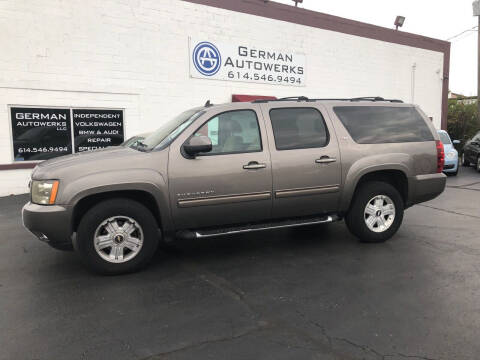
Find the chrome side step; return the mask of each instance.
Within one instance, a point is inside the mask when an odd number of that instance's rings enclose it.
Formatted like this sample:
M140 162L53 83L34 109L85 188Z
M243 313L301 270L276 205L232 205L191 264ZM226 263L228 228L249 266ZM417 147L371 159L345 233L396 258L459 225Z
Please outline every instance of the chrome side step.
M199 239L206 238L229 235L260 231L275 229L313 225L325 223L330 223L341 219L335 215L330 215L330 216L306 218L292 220L292 219L269 223L251 224L242 226L238 226L222 228L209 229L193 230L188 236L185 232L181 232L182 237L194 238Z

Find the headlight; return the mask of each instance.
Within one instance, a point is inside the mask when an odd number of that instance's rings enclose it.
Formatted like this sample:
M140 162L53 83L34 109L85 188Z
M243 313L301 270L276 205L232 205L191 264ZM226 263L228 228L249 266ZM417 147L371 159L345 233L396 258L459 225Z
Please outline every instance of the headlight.
M455 152L450 152L446 154L446 157L450 159L451 159L455 158L456 154Z
M58 190L59 181L55 180L33 180L31 184L31 199L33 203L37 204L46 205L50 205L55 203L56 197Z

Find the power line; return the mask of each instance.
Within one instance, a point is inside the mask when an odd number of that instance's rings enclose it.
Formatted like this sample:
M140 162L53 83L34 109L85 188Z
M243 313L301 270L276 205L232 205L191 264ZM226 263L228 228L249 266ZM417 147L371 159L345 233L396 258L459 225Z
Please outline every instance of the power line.
M466 33L471 31L475 31L478 27L479 26L475 26L470 29L465 30L458 34L447 39L445 40L448 41L449 41L458 37Z

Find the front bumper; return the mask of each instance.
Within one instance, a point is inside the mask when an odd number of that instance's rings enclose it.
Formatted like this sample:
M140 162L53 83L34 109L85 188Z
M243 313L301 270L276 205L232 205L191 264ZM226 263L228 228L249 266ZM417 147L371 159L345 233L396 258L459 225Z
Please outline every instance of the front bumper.
M427 201L433 199L439 195L444 191L446 184L446 175L442 173L436 173L434 174L429 174L413 176L408 179L409 193L408 206Z
M58 249L67 250L72 249L72 239L71 241L72 229L71 223L72 212L70 207L61 205L39 205L29 202L22 208L22 217L24 227L34 234L38 239L47 243L53 247Z
M451 160L445 159L444 169L443 172L448 173L453 173L457 171L458 171L458 158L456 158Z

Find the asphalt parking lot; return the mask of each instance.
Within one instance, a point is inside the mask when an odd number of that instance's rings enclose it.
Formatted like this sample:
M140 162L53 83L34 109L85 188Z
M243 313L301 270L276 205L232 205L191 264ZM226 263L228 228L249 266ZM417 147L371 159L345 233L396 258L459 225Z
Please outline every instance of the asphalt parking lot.
M471 169L462 169L458 177L449 177L446 191L437 199L407 210L403 225L395 238L383 244L361 244L350 235L342 222L326 226L265 232L198 242L183 242L168 250L159 252L151 266L143 272L119 277L101 277L85 272L74 253L56 251L38 241L21 226L20 210L27 196L0 198L0 359L347 359L479 359L480 345L480 175Z

